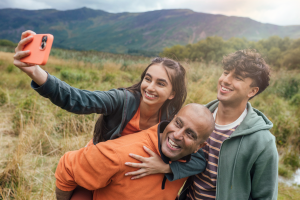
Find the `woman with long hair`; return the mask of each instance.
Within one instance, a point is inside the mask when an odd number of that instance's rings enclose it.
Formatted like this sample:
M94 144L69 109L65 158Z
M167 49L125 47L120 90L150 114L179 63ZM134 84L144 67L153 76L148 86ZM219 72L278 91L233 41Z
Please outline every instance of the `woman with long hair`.
M78 114L88 114L95 113L102 114L97 121L95 127L93 140L88 145L96 144L102 141L113 139L129 134L135 133L149 128L164 120L171 120L180 109L185 101L187 93L185 79L186 72L182 65L178 62L167 58L155 58L148 66L141 75L140 81L130 87L126 88L113 89L108 91L90 91L77 89L70 86L64 82L46 72L37 65L29 65L20 61L21 58L28 56L30 52L21 49L33 39L28 35L35 34L33 31L27 31L22 34L21 40L15 51L14 64L29 76L32 80L31 86L42 96L50 99L52 103L70 112ZM174 180L196 174L202 170L200 166L205 166L205 160L203 156L198 153L192 156L191 162L185 163L173 162L169 165L164 163L158 155L154 155L149 149L145 149L151 156L148 158L140 158L136 155L135 158L148 162L143 163L143 167L135 172L128 173L127 175L135 175L133 179L156 173L165 173L169 180ZM199 169L193 171L190 166L197 166L198 165Z

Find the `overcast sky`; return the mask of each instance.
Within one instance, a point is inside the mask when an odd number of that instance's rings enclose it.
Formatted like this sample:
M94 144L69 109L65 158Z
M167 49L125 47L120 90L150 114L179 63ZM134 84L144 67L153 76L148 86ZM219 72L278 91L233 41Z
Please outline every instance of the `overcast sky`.
M113 13L122 12L140 12L164 9L175 9L184 8L191 9L194 11L215 14L223 14L229 16L235 16L250 17L250 18L260 22L281 25L300 25L300 0L224 0L139 0L82 0L0 0L0 8L18 8L32 10L50 8L61 10L67 10L85 7L102 10Z

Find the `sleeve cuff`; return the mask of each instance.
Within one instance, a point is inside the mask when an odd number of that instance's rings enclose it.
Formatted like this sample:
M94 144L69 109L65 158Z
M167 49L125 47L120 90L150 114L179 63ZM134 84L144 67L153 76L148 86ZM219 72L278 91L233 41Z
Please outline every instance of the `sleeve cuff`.
M73 191L77 186L78 185L68 186L64 186L60 184L58 180L56 180L56 187L61 190L64 191Z
M54 91L56 85L56 81L54 76L50 75L46 70L47 75L48 74L46 82L42 85L40 86L32 80L31 85L32 89L33 89L37 92L42 96L46 97L46 96Z
M173 161L170 165L170 166L172 173L165 174L165 175L169 181L173 181L179 179L179 175L180 171L178 169L178 165L177 167L178 162L176 160L174 163Z

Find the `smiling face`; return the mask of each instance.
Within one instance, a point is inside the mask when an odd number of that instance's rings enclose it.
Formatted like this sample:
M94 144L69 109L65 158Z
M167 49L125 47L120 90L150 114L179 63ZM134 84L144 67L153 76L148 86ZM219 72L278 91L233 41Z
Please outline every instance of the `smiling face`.
M169 69L165 69L161 64L153 64L153 65L149 67L141 84L141 87L142 101L148 105L152 106L155 105L161 107L164 103L165 101L169 99L169 100L173 99L175 95L172 89L172 84L170 80L166 70L168 70L169 75L173 71Z
M196 152L201 148L206 145L205 139L206 140L212 131L214 127L214 121L212 115L208 109L203 106L199 109L200 105L196 107L191 105L186 105L188 106L183 107L180 111L168 125L165 129L161 135L161 149L164 155L174 161L178 160L183 157Z
M253 81L251 78L240 75L235 73L235 70L230 71L224 70L223 74L221 76L218 81L218 93L217 97L220 102L224 104L229 104L234 106L245 105L251 97L255 95L258 92L259 88L257 87L252 87L251 85Z

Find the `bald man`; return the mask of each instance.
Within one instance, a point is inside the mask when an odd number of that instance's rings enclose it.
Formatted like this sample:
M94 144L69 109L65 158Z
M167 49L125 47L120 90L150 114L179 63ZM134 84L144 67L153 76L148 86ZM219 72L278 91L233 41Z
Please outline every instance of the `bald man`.
M130 171L130 167L125 165L126 162L137 162L128 155L132 153L147 157L149 156L141 147L145 147L160 155L165 163L170 163L175 161L188 162L190 158L190 155L206 145L206 141L214 127L214 120L210 111L204 106L197 104L189 104L181 109L171 122L164 121L155 126L137 133L89 146L76 151L68 152L61 158L55 174L56 180L56 194L58 200L62 200L69 199L76 186L79 185L89 190L94 190L93 200L102 199L159 199L174 200L179 190L183 184L186 178L181 179L169 182L163 174L158 174L150 175L142 179L132 181L125 173Z

